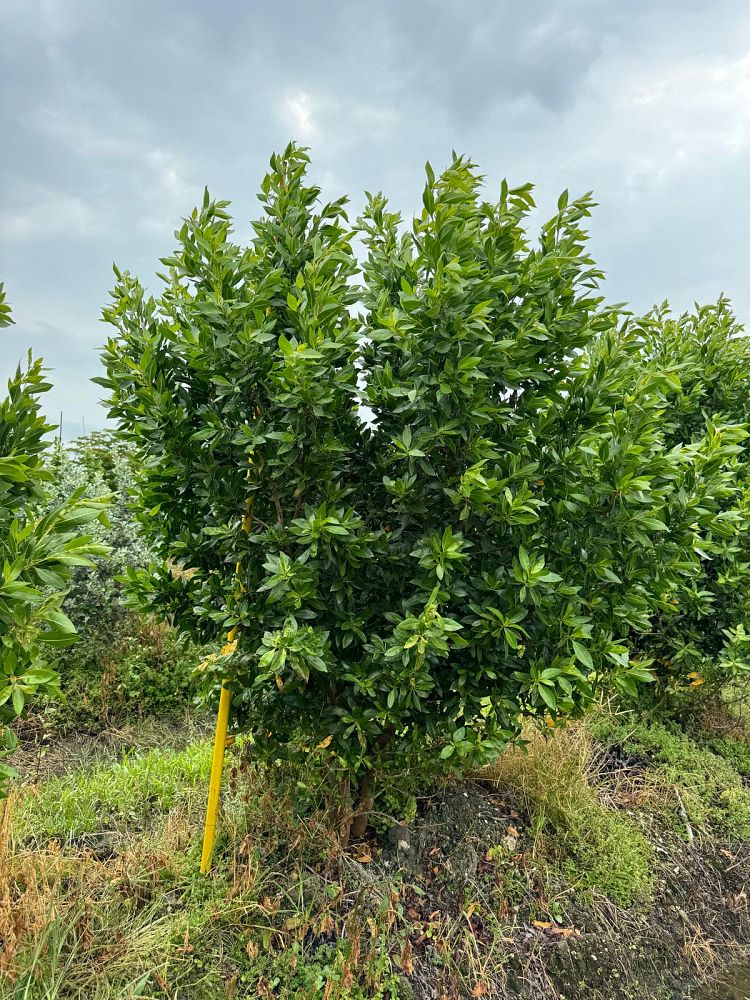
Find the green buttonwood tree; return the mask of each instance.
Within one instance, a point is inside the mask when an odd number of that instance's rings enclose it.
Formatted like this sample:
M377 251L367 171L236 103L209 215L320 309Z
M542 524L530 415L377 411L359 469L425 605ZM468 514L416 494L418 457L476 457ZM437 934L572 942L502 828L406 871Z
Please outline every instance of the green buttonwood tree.
M590 196L570 202L566 194L532 246L524 225L533 204L530 187L501 187L498 201L486 202L475 166L458 156L438 178L428 166L422 209L408 230L380 195L370 197L361 220L350 225L343 199L325 204L306 176L308 154L292 145L272 162L259 196L264 210L246 247L234 241L226 203L205 199L179 229L175 253L164 259L163 289L155 299L128 272L120 272L105 318L117 328L103 352L111 413L139 452L141 518L164 565L133 581L145 599L203 642L238 624L238 642L206 663L205 688L214 697L223 680L233 691L233 724L252 729L256 751L277 756L321 747L359 785L363 803L353 830L360 833L376 769L416 749L455 762L485 762L517 735L524 714L555 721L583 711L603 684L630 690L652 677L645 663L629 659L629 633L646 630L679 582L697 566L695 504L705 495L710 520L739 428L686 447L664 448L664 377L647 368L634 389L631 376L640 344L596 290L601 276L588 253L582 224L592 208ZM367 257L360 271L352 246L358 237ZM684 495L683 511L667 511L675 490Z
M668 693L679 694L708 682L711 689L750 671L750 464L747 451L737 443L731 463L731 473L719 512L699 541L700 571L686 577L671 606L655 618L652 630L643 640L657 663L656 675ZM698 307L693 312L674 317L665 303L637 323L641 344L641 363L661 372L671 367L676 377L666 391L665 428L667 446L692 444L709 434L716 434L723 423L750 425L750 340L724 297L716 303Z

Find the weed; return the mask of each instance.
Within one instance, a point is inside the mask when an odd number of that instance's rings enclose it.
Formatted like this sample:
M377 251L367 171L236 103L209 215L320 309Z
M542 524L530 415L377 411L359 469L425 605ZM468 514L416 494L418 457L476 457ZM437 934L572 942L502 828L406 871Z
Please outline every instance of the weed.
M211 748L209 742L199 742L178 750L154 750L144 753L138 751L120 761L96 765L89 769L78 769L45 783L37 790L25 794L18 808L16 820L16 835L19 839L53 837L69 841L83 834L105 830L118 823L142 824L149 815L155 812L167 812L174 804L189 799L198 787L205 784L210 770Z
M290 948L278 953L255 958L240 975L240 981L253 990L255 995L272 997L281 1000L307 1000L314 997L332 998L344 994L348 1000L399 1000L405 996L399 977L391 971L386 952L382 954L367 977L366 988L355 981L356 962L352 961L356 943L337 948L324 945L314 949L305 949L296 941Z
M643 756L669 786L676 790L673 808L665 807L666 813L684 810L691 825L707 834L713 833L743 840L750 839L750 789L745 786L736 766L746 766L750 757L750 749L728 738L715 738L705 747L674 723L655 721L636 721L630 717L599 716L592 720L593 733L603 742L620 745L629 753Z
M630 820L601 802L591 782L590 764L592 753L592 741L585 727L579 725L549 738L532 731L525 749L512 749L503 754L492 767L481 772L484 777L513 791L523 810L530 816L535 853L560 861L575 887L596 889L623 906L647 899L651 891L654 854L649 842Z

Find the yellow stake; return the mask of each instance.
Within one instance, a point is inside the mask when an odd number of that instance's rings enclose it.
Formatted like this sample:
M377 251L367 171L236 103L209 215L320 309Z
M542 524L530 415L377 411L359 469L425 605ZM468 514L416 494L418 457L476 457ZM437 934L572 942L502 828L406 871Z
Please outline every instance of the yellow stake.
M227 743L227 732L231 699L231 692L222 685L213 746L212 763L205 820L200 871L205 874L210 870L212 854L215 841L222 775L225 750ZM227 634L227 642L221 651L224 656L234 651L239 630L239 625L235 625ZM246 501L246 511L242 521L243 531L250 532L252 523L252 497ZM235 570L235 577L238 583L240 578L240 563L238 559ZM248 456L248 462L252 465L252 457Z
M213 850L216 834L219 800L231 696L231 691L222 686L216 724L210 781L205 820L200 873L207 873L210 869ZM231 642L234 638L235 628L230 632L228 637Z

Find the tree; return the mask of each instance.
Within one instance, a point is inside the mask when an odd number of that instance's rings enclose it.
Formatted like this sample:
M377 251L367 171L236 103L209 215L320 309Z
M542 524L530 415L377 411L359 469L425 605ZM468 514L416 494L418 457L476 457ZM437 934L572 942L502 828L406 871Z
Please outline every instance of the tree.
M652 631L644 640L658 667L656 672L662 689L674 696L709 683L710 690L750 671L750 462L741 438L735 441L728 478L718 514L696 540L696 550L700 558L699 571L686 577L669 607L654 620ZM725 434L724 425L750 425L750 339L735 318L728 300L720 298L717 303L698 307L692 312L673 317L666 303L635 323L641 343L640 363L662 371L671 369L675 374L665 394L665 438L668 446L693 445L704 437Z
M251 729L257 753L322 752L360 786L361 802L353 830L361 833L378 768L403 761L411 748L458 764L486 762L517 736L523 715L546 718L549 725L584 710L602 685L616 683L627 691L652 677L645 664L629 660L628 633L646 629L684 573L697 564L690 517L667 529L663 516L673 490L689 483L703 446L664 451L662 374L646 370L635 393L629 381L639 344L596 290L601 275L588 254L582 223L592 208L590 195L571 202L565 193L533 249L523 226L533 203L530 186L501 189L497 203L483 201L481 176L460 156L437 178L428 164L422 210L408 232L380 195L372 196L356 227L347 222L344 199L319 206L319 189L306 181L307 153L293 145L272 160L259 197L265 211L247 248L234 243L226 203L205 199L181 227L156 300L129 273L116 271L117 283L105 317L117 330L103 352L111 411L140 456L139 502L151 540L164 562L133 582L145 599L203 642L237 626L237 638L205 667L205 688L214 697L223 681L233 691L233 724ZM365 243L364 288L353 284L359 269L351 244L356 235ZM723 455L702 487L720 490L729 456Z
M4 757L16 744L8 723L24 712L27 701L36 696L59 697L58 675L46 658L76 640L75 629L61 607L65 594L65 586L76 566L91 566L91 557L106 554L108 548L79 533L82 527L103 516L107 505L105 499L83 500L76 494L43 511L50 474L45 468L44 457L51 441L45 437L52 429L40 412L39 396L50 388L44 377L41 360L32 360L30 354L26 368L19 367L8 383L8 394L0 403L0 558L4 567L0 585L0 756ZM0 326L9 326L13 321L0 284ZM0 796L13 771L0 760Z

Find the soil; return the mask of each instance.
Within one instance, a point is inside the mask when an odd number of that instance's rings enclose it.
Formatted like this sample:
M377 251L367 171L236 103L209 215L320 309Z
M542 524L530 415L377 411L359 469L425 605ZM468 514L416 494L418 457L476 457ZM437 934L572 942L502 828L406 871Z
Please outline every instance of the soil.
M659 830L655 895L649 904L626 909L590 892L576 892L560 873L551 875L536 855L528 818L513 800L513 793L474 782L448 786L420 801L417 818L409 827L396 827L379 840L374 835L341 858L341 883L349 889L374 889L373 897L385 898L396 885L408 941L408 962L403 961L404 938L398 944L404 983L413 1000L460 1000L477 997L511 1000L745 1000L750 958L750 846L695 839L689 845L671 830ZM135 743L144 747L143 732L121 729L90 736L76 734L54 742L30 731L16 755L15 766L32 782L99 759L113 759ZM459 928L449 945L463 950L473 973L462 981L444 960L437 928ZM644 763L634 758L620 759L616 749L598 763L604 778L626 771L636 780ZM154 730L153 745L175 745L196 738L196 728L171 726ZM119 845L108 840L80 845L102 859L116 854ZM330 943L330 933L308 942L313 947ZM372 859L359 862L364 849Z
M444 1000L473 995L508 1000L720 1000L741 996L730 992L704 992L706 980L734 962L750 961L750 913L747 891L750 880L750 846L700 842L697 837L691 846L669 831L661 832L656 892L649 905L625 909L590 893L576 893L560 879L557 895L563 902L559 921L538 918L546 905L544 880L535 865L525 817L514 808L512 798L470 782L445 791L424 802L407 839L391 837L380 858L386 869L402 868L419 891L406 894L403 904L416 927L411 937L414 972L409 978L415 1000ZM433 913L466 915L468 899L481 900L482 908L467 919L479 951L490 949L499 932L496 924L481 916L493 902L507 956L499 971L460 992L441 977L439 957L425 930ZM509 872L509 862L520 874L515 896L496 884Z

